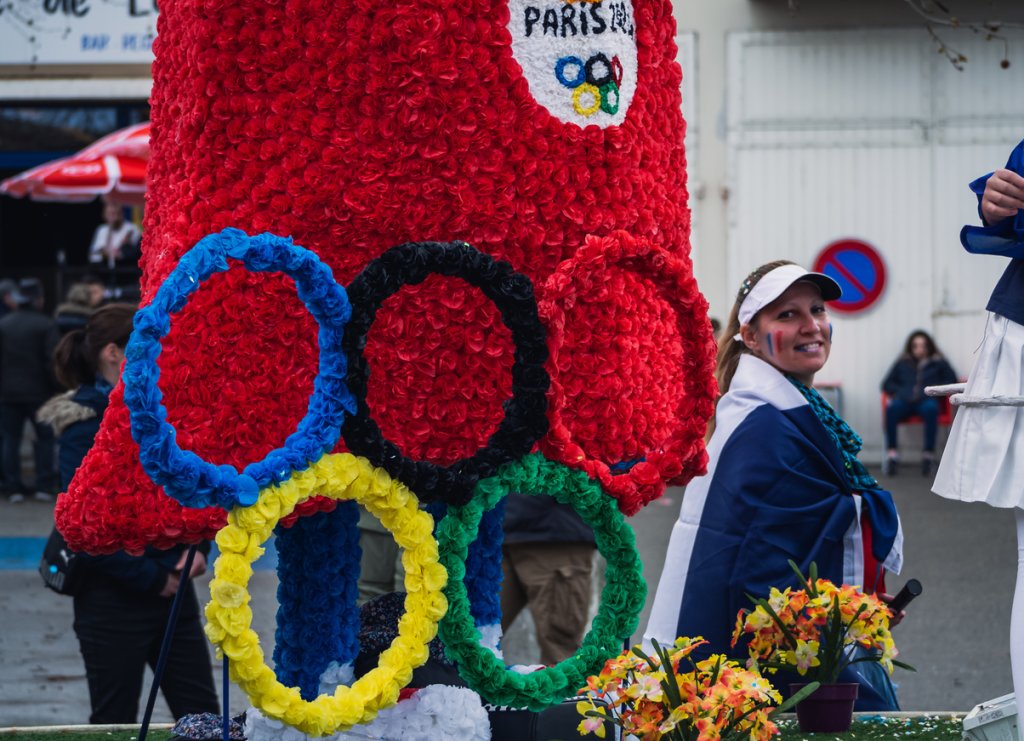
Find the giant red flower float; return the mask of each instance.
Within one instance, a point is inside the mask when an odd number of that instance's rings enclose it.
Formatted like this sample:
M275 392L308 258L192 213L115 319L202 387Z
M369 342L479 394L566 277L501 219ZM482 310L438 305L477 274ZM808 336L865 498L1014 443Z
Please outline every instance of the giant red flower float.
M286 235L320 255L344 286L369 262L396 243L463 240L530 277L540 298L560 302L560 349L551 373L558 392L574 401L561 404L546 449L626 475L634 490L623 489L619 506L632 513L671 481L684 481L704 465L699 440L712 398L710 330L690 275L689 228L675 29L670 0L406 0L326 0L306 2L171 0L161 4L151 105L153 128L143 259L143 300L148 301L182 255L203 236L227 227ZM160 357L160 385L179 446L214 462L243 466L280 446L304 414L316 371L316 326L287 278L233 270L210 277L175 316ZM367 402L383 434L407 456L444 465L473 454L500 422L511 389L512 339L493 304L461 279L433 276L388 298L377 315L364 352L372 369ZM57 522L72 547L97 552L208 539L224 523L221 509L185 509L152 485L141 466L118 388L94 446L57 508ZM589 239L615 239L661 256L616 270L593 257L608 283L588 283L574 305L557 281L578 281L598 247L580 250Z

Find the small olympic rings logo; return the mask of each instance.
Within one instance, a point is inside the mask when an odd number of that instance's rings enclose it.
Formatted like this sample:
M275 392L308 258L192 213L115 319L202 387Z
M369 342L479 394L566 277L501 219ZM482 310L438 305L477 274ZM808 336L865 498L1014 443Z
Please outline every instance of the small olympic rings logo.
M616 114L619 109L619 93L623 78L623 67L617 55L609 60L606 54L599 52L589 57L585 62L580 57L573 55L564 56L557 61L554 68L554 75L561 85L572 90L573 109L579 114L588 118L600 110L610 115Z

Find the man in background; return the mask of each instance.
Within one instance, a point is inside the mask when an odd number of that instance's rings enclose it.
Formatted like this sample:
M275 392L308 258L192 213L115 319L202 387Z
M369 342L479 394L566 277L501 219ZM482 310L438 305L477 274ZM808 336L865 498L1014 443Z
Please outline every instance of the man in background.
M5 492L12 503L24 501L28 490L21 475L20 449L26 420L31 422L35 430L35 500L52 501L55 490L54 439L52 429L35 421L35 415L41 405L57 391L58 387L53 370L53 353L60 336L54 319L43 313L44 299L41 283L34 278L20 281L14 294L16 309L0 319L0 436L2 440L2 464Z
M104 223L96 229L89 253L89 263L103 263L107 268L113 268L120 262L127 260L133 261L138 258L138 246L142 236L135 224L124 220L124 207L114 202L105 202L103 213Z

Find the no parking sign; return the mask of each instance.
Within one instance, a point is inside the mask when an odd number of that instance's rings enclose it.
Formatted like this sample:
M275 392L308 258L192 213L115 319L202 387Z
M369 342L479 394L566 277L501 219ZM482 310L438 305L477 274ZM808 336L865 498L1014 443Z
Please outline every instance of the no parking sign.
M863 311L873 305L883 293L886 281L886 272L884 262L875 248L865 242L854 239L844 239L833 242L824 248L815 261L813 269L834 279L841 286L843 295L840 299L829 303L829 310L844 313L855 313Z

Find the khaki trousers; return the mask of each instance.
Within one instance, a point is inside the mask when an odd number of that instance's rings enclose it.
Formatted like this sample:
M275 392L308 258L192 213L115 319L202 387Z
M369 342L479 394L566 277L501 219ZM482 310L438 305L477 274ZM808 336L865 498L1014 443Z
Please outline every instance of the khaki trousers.
M529 606L536 626L537 640L541 650L541 664L552 665L572 655L580 646L588 622L592 568L595 546L587 543L571 543L528 542L503 545L503 579L501 592L502 630L506 631L524 607Z

